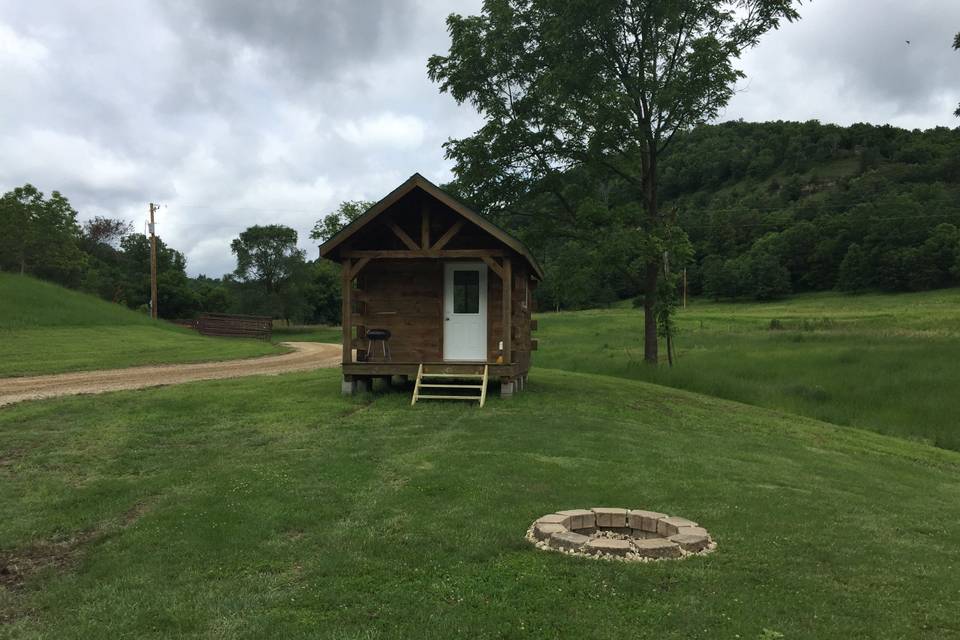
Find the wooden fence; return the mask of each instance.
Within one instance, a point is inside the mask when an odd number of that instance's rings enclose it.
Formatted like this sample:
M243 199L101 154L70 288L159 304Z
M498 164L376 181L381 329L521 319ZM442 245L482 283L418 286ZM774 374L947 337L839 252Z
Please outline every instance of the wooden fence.
M202 335L233 337L248 337L269 340L272 334L272 321L271 317L206 313L200 316L195 322L194 326Z

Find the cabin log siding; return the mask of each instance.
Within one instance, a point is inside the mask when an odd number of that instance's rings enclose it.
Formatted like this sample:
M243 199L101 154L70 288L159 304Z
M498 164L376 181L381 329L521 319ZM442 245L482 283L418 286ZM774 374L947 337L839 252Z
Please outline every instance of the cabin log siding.
M366 329L386 329L391 332L390 347L392 360L405 362L416 361L442 361L443 281L443 262L426 260L373 260L365 269L365 308L361 318ZM365 336L357 336L357 345L366 345ZM379 353L370 353L370 361L376 361Z
M531 339L533 303L532 292L543 272L526 247L416 174L321 248L321 255L343 264L343 369L346 383L372 376L415 371L416 363L443 363L444 329L445 264L461 261L487 264L487 364L504 383L527 375L535 342ZM368 329L390 330L390 362L385 362L379 345L371 346L365 336Z

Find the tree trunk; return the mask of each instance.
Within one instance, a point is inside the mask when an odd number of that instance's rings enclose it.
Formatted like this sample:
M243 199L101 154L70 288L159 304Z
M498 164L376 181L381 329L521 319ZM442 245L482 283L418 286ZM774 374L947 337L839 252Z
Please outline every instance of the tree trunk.
M658 364L658 350L657 327L655 307L657 300L657 285L660 263L656 260L647 263L646 268L644 303L644 359L646 363L654 365Z
M645 283L644 322L644 359L647 364L655 365L659 364L656 311L658 278L661 266L660 256L650 256L646 266ZM641 154L643 193L649 231L652 232L658 225L657 176L657 158L655 150L655 144L648 138L646 149Z

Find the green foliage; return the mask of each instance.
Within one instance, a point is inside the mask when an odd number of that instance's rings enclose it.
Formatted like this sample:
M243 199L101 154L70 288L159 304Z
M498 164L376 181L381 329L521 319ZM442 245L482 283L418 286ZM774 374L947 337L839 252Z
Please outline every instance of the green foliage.
M949 232L936 229L941 224L960 225L960 130L937 129L910 132L886 126L854 125L847 128L816 123L729 123L699 128L677 140L664 162L664 190L695 247L698 277L690 282L693 291L715 296L757 297L755 288L731 286L737 271L749 272L749 264L737 265L736 260L757 263L756 248L763 244L767 263L772 255L789 273L790 291L823 290L853 286L905 292L960 283L952 273ZM866 282L840 281L841 264L853 244L859 245L857 272L869 275ZM773 150L777 165L766 175L751 174L748 159L765 150ZM717 268L717 257L729 262L725 273L710 275L708 267ZM858 159L870 156L869 162L858 164Z
M186 272L186 260L182 253L169 247L158 237L157 242L158 304L160 318L179 318L190 317L199 306L198 297L190 285ZM149 309L150 293L150 239L142 234L131 234L121 240L122 255L120 263L122 276L119 285L123 301L130 307L145 310Z
M118 244L125 237L133 233L133 226L131 222L125 220L108 218L103 216L96 216L83 223L82 232L83 239L88 249L101 244L112 246Z
M309 285L305 293L306 299L311 311L304 319L312 323L325 324L340 324L341 317L342 283L340 265L327 260L317 260L310 265L311 272Z
M70 205L69 201L56 190L47 198L30 183L4 194L0 199L0 270L15 271L21 274L29 274L53 280L62 284L76 286L79 282L84 265L85 256L78 247L81 235L76 219L78 214Z
M688 269L690 292L716 298L769 299L795 292L856 288L892 291L912 291L960 284L952 229L960 226L960 130L907 131L887 126L856 125L845 127L809 122L729 123L702 126L678 136L661 161L664 210L675 212L694 249ZM642 256L645 251L663 251L657 244L645 245L635 220L642 206L636 191L623 181L584 169L568 170L556 187L573 213L569 213L547 194L533 192L507 210L494 210L494 220L524 240L543 262L548 276L537 293L542 309L577 308L610 304L610 294L626 299L643 293ZM841 266L853 243L859 246L858 279L841 281ZM776 164L763 176L750 159L770 149ZM565 297L556 295L556 282L578 294ZM859 159L872 156L864 172Z
M231 249L237 260L237 266L234 274L241 282L254 283L260 286L265 293L270 294L278 290L293 273L299 263L303 262L304 253L297 248L297 231L282 225L255 225L242 232L231 244Z
M870 288L872 284L871 271L867 255L858 243L852 243L849 248L840 266L838 278L837 289L850 292L862 292Z
M0 196L0 270L29 273L87 292L133 309L148 311L150 299L150 241L145 235L132 233L132 225L125 220L96 216L78 227L75 213L66 198L55 191L49 199L29 184ZM231 246L238 259L237 278L214 279L201 275L196 278L187 277L185 255L157 239L159 317L171 319L190 318L202 312L258 313L309 322L338 322L340 298L339 267L326 262L306 263L296 245L296 231L277 225L247 229ZM341 204L340 214L349 219L357 216L370 204L357 201Z
M376 203L369 201L356 200L341 202L336 211L317 221L310 233L309 237L314 240L325 242L331 238L343 228L372 207Z
M641 262L645 300L645 326L649 335L655 325L655 302L661 252L675 220L661 211L658 162L676 135L697 124L715 118L733 95L733 83L744 75L733 64L742 51L755 45L763 33L797 17L793 0L739 0L737 12L719 3L697 1L640 3L618 0L598 3L592 0L486 0L479 16L449 15L447 22L452 44L447 56L433 55L428 62L428 75L459 103L468 102L484 116L485 125L471 137L446 143L447 157L454 160L459 190L486 209L516 210L533 195L548 194L577 228L583 204L568 200L564 173L583 168L622 182L621 188L630 190L637 208L628 228L643 231L643 241L630 244L642 253L619 257L623 262ZM650 335L644 349L647 361L657 361L655 336ZM610 217L605 222L613 236L630 235Z
M304 259L304 252L297 248L297 231L282 225L255 226L242 232L231 244L231 248L237 259L237 266L235 272L240 308L244 313L264 315L300 321L310 314L306 293L310 278L310 268Z

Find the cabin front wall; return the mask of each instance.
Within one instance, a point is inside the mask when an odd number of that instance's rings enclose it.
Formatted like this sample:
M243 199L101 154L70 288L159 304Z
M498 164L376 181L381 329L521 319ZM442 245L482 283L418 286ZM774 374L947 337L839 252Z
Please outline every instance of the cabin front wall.
M367 264L357 281L355 312L359 317L355 320L359 361L366 359L364 334L367 329L383 328L392 332L389 344L392 360L396 362L436 362L442 360L443 335L443 264L433 260L408 260L378 261ZM383 359L380 350L376 348L368 357L373 361Z
M380 362L383 358L380 346L375 344L368 355L365 334L368 329L388 329L391 333L389 344L392 363L443 362L444 300L444 261L433 259L416 260L402 259L398 260L374 260L367 264L359 275L352 291L353 344L357 361ZM511 361L519 364L521 376L529 370L531 345L532 281L527 270L522 266L512 273ZM487 361L494 364L500 355L500 343L503 338L503 285L500 277L491 270L487 272Z

